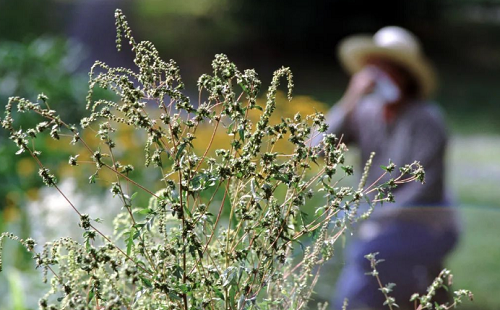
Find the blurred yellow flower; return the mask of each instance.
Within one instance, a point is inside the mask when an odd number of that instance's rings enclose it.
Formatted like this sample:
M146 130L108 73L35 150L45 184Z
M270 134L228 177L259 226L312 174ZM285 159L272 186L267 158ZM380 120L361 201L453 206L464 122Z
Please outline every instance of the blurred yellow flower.
M120 122L117 126L117 133L115 139L118 148L124 150L131 150L135 149L140 146L137 144L137 140L134 136L138 134L136 129L128 125L121 123ZM141 141L143 140L138 140Z
M34 173L37 167L35 162L33 158L29 157L25 157L20 159L17 163L17 171L20 176L25 177L29 176L33 176Z
M5 222L13 222L19 219L20 214L19 213L19 209L15 206L11 205L7 205L4 210L3 213L3 218Z
M59 151L61 148L61 140L55 140L52 138L47 136L42 140L44 145L47 149L49 151Z
M5 198L5 208L3 212L3 217L6 222L10 222L15 221L19 218L20 214L19 205L20 196L18 192L8 192Z
M65 160L63 163L62 161L57 170L58 176L58 178L62 179L68 177L77 177L77 179L79 175L77 172L80 170L78 169L74 169L74 167L70 166Z
M26 195L30 201L36 201L39 197L39 189L37 188L31 188L26 191Z
M292 101L288 101L284 92L279 91L276 96L276 110L272 115L270 121L270 125L274 125L280 123L282 118L292 118L296 113L300 113L303 118L316 112L321 112L325 113L328 109L327 105L308 96L295 96ZM214 129L213 123L200 126L195 134L196 138L193 142L195 149L198 154L203 154L209 143ZM218 128L211 146L211 153L217 149L226 148L230 148L232 137L227 134L227 129L228 123L222 120ZM290 154L293 150L293 145L285 139L276 143L273 151ZM263 112L255 109L249 112L249 120L255 125ZM261 98L257 100L257 104L264 108L265 106L265 98Z

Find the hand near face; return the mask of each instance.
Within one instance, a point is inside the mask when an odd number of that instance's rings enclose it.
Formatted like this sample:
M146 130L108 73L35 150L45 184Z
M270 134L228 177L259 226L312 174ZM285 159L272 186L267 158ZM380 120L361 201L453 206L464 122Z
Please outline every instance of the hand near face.
M368 67L353 75L349 83L349 85L341 101L341 103L346 109L348 113L352 112L359 101L362 97L366 95L372 91L375 84L375 73Z

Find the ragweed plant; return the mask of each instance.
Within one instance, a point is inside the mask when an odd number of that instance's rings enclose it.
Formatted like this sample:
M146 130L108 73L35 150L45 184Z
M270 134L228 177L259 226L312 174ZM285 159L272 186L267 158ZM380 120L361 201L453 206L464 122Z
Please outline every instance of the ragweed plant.
M402 167L398 173L393 164L385 167L386 173L398 174L391 182L365 185L369 164L357 188L339 186L339 180L353 174L353 167L344 164L346 148L341 138L327 132L324 115L318 112L305 116L297 114L292 117L274 118L277 92L282 78L287 81L288 99L292 100L293 78L291 70L284 67L276 71L266 93L265 106L260 106L257 101L262 85L255 70L240 71L224 54L217 55L212 63L213 73L202 75L198 81L199 96L196 105L185 95L179 68L175 62L162 60L152 42L136 42L122 12L118 9L115 14L117 31L117 48L121 49L123 39L127 40L135 55L136 70L110 67L97 61L90 72L87 106L89 113L78 125L65 122L49 105L47 96L40 95L35 102L17 97L9 98L2 124L21 153L29 153L39 168L39 175L45 184L61 194L75 213L74 221L82 230L82 240L64 237L37 248L33 239L21 239L9 233L1 233L0 243L6 238L20 241L33 255L37 267L42 269L45 281L50 281L50 290L38 301L41 309L305 309L317 281L322 264L333 256L333 245L352 223L368 214L357 214L357 206L364 201L373 207L378 203L394 200L390 190L402 182L423 181L424 172L418 162ZM88 183L107 183L113 196L121 202L123 208L112 223L103 223L113 227L113 234L107 236L99 228L99 219L84 213L59 189L57 178L44 163L44 156L37 148L37 139L47 134L53 139L81 151L68 158L68 164L75 169L90 169ZM133 150L137 158L142 158L142 168L120 160L126 150L116 137L122 127L132 128L130 138L143 147ZM19 128L15 122L18 113L36 113L42 120L32 128ZM313 236L313 245L305 248L302 255L294 258L293 251L305 236ZM117 101L94 98L94 89L109 89L117 95ZM200 153L192 146L201 130L211 132ZM213 150L215 135L222 131L229 137L226 147ZM146 170L150 178L140 183L133 179L136 169ZM279 143L287 143L289 152L277 152L275 146ZM310 145L315 135L322 135L321 144ZM313 203L315 212L306 216L305 207ZM256 112L260 116L254 121L248 116Z
M434 310L448 310L456 307L463 302L463 299L467 298L472 301L473 299L473 294L468 290L461 289L453 292L453 302L440 303L433 301L438 289L443 289L447 291L452 284L453 276L449 270L444 269L437 276L432 283L427 289L427 294L421 294L415 293L410 298L410 302L414 302L414 310L421 310L425 309ZM377 265L383 262L383 259L377 259L378 253L371 253L364 256L370 262L371 272L367 273L367 275L374 277L379 285L379 289L384 296L385 300L383 305L388 307L388 309L392 310L399 307L394 297L390 296L390 294L396 285L395 283L390 283L383 285L377 269Z

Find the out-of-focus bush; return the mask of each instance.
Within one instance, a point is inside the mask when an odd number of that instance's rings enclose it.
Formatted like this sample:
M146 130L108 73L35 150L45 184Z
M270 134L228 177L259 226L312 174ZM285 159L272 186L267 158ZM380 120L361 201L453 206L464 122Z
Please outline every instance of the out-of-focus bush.
M9 96L20 94L22 96L35 99L38 94L43 92L52 99L53 107L61 110L63 114L71 120L75 120L82 110L83 105L78 105L78 99L85 95L87 84L85 75L75 73L82 50L78 45L59 38L49 37L42 37L30 42L24 43L6 41L0 43L0 102L6 102ZM0 177L3 181L0 190L0 210L3 210L3 221L0 221L0 229L3 222L14 221L19 218L17 207L20 201L20 191L26 191L30 198L36 198L36 187L40 185L37 178L26 178L36 169L32 163L23 156L14 164L13 145L7 140L7 136L3 131L0 135ZM42 152L48 153L51 160L59 160L64 152L60 149L51 148L51 144L43 143L39 147ZM21 115L19 119L21 126L28 126L34 123L33 116ZM3 104L1 112L3 113Z
M166 5L162 0L145 0L134 3L134 14L138 21L145 20L149 22L137 22L139 33L146 34L151 41L159 43L158 49L177 52L181 50L183 55L190 57L194 55L206 57L217 50L245 40L246 34L245 29L233 14L241 1L217 0L210 1L198 0L190 0L170 2ZM200 53L200 47L211 48L212 50Z
M42 92L50 98L51 108L59 110L69 122L74 122L80 117L85 108L85 104L80 99L85 96L88 85L88 74L78 72L77 68L84 54L83 47L75 42L60 38L45 36L24 43L11 41L0 42L0 102L6 103L10 96L18 95L35 100L38 94ZM38 178L33 177L37 170L36 165L24 154L14 155L15 147L8 139L6 132L0 132L0 178L2 186L0 188L0 231L13 230L23 235L28 234L30 230L28 216L24 209L20 208L26 199L36 200L41 182ZM38 142L37 148L46 156L47 164L57 168L68 155L65 149L55 145L50 139L43 139ZM26 268L26 262L30 257L23 251L17 251L13 248L10 252L13 260L20 268ZM18 123L25 128L31 126L36 123L36 117L32 115L19 114ZM0 113L4 114L4 103L0 109Z
M76 120L85 105L77 103L85 94L87 86L86 75L76 73L76 68L83 51L79 45L60 38L48 37L41 37L33 41L25 43L7 41L0 43L0 102L6 102L9 96L15 94L34 99L42 91L52 99L53 108L57 108L70 120ZM32 162L22 155L17 156L19 160L15 162L13 152L14 147L7 139L7 135L3 131L0 135L0 179L3 180L0 189L0 208L3 212L3 220L0 220L0 229L7 222L19 220L23 218L18 209L21 198L20 192L25 191L31 199L36 199L37 193L36 188L41 184L38 179L29 177L36 169ZM45 153L51 162L61 161L65 151L55 147L49 143L42 143L38 147ZM31 126L35 121L33 116L21 115L19 119L21 126Z
M78 118L77 112L81 113L84 108L84 104L77 104L81 97L85 95L87 87L87 74L78 74L76 70L84 53L82 46L74 42L60 38L50 37L41 37L27 43L11 42L0 42L0 99L5 100L13 94L33 98L43 91L57 108L62 108L64 116L74 120Z

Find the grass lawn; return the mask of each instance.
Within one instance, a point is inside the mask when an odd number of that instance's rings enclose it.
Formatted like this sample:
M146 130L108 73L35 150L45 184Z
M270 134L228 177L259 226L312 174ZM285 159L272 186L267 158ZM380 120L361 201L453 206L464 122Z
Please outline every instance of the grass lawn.
M464 232L461 240L457 248L448 261L447 268L451 269L454 276L454 288L461 288L470 289L474 294L475 298L473 302L468 302L464 304L463 309L497 310L500 306L500 230L498 224L500 221L500 210L493 210L479 209L475 207L462 208L463 221L464 223Z
M473 136L453 136L450 142L448 154L448 182L454 194L462 204L468 205L489 207L494 208L500 211L500 136L496 135L475 135Z
M461 240L455 251L449 258L447 267L451 269L455 277L455 288L464 288L472 290L475 296L474 302L465 304L463 309L495 310L500 308L500 225L500 154L500 136L469 136L465 137L455 137L450 144L448 168L449 173L448 180L455 194L459 198L463 221L463 232Z

